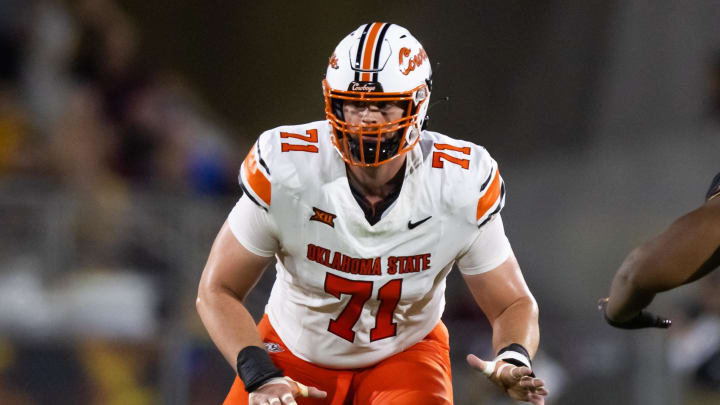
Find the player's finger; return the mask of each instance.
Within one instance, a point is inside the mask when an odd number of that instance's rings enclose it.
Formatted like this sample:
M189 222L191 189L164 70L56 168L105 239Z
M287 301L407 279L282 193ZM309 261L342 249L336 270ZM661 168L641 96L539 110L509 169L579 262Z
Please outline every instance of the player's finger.
M270 405L266 398L264 394L259 394L256 392L251 392L249 396L249 405Z
M468 354L466 358L466 360L470 366L477 370L482 371L485 362L473 354Z
M533 389L533 391L536 387L533 383L533 381L531 377L524 377L519 381L518 386L525 389Z
M301 397L310 398L325 398L327 395L327 393L315 387L310 387L303 384L295 382L298 388L298 393Z
M528 398L530 403L534 405L544 405L544 397L540 395L534 394L530 394Z
M481 372L487 376L490 377L494 371L496 366L496 363L492 361L486 361L482 360L473 354L469 354L466 358L466 360L471 367L476 370Z
M327 393L315 387L309 387L286 376L285 379L291 383L295 385L294 395L298 395L302 397L323 398L327 397Z
M283 404L286 405L297 405L296 401L294 399L293 395L290 393L285 393L281 398Z
M510 376L515 380L519 380L523 378L532 374L532 371L527 367L514 367L510 369Z
M308 397L313 398L323 398L327 397L327 392L321 390L315 387L308 387Z
M283 377L290 383L291 387L295 386L294 387L294 389L292 389L294 397L298 395L302 397L306 397L309 395L309 391L307 386L296 381L290 377L288 376Z
M276 397L277 398L271 398L268 402L269 405L279 405L281 404L281 400L280 399Z
M529 377L530 376L524 376L520 381L519 385L522 387L527 388L537 389L538 388L544 386L544 382L541 379Z
M298 390L298 394L302 397L308 397L309 395L309 388L305 385L301 383L295 382L296 386Z

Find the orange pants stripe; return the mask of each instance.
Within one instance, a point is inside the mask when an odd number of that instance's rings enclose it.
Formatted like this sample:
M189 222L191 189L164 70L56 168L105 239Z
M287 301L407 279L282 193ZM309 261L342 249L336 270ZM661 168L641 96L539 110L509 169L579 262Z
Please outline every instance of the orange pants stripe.
M443 405L452 404L451 369L449 355L449 339L447 327L441 322L421 341L402 352L388 358L373 366L360 369L329 369L314 365L295 356L285 347L268 320L265 315L257 327L264 342L276 344L280 351L270 351L272 361L289 376L297 381L309 386L314 386L328 393L327 398L321 399L305 398L296 398L298 405L393 405ZM241 380L237 376L223 405L248 405L248 397Z

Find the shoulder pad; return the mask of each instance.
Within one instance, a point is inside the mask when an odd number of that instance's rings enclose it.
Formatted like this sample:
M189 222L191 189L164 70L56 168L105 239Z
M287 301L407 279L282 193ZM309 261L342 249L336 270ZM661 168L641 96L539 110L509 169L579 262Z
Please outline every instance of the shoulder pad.
M469 221L481 227L503 208L505 200L505 186L496 162L490 155L485 148L470 142L458 140L436 133L426 131L433 142L426 161L434 178L438 177L444 191L444 200L450 210L457 211Z
M280 189L293 193L308 189L316 182L322 182L321 177L328 174L335 150L330 139L329 126L326 121L317 121L301 125L281 126L262 133L248 154L240 170L239 180L244 192L259 205L267 210L270 206L273 189L277 193Z
M268 165L265 159L273 149L272 141L270 143L271 131L267 131L262 134L251 148L241 166L238 178L239 183L244 193L256 204L267 210L271 203L271 173Z

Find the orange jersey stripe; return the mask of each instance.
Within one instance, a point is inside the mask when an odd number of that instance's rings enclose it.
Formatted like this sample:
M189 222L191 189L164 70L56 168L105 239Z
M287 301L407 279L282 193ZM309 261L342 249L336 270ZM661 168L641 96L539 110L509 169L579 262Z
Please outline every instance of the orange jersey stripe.
M476 220L480 220L496 202L500 194L501 190L501 183L500 179L499 170L496 170L495 175L488 189L484 195L480 198L478 202L476 216Z
M376 39L381 27L383 26L383 23L374 23L369 32L368 37L365 43L364 55L363 56L362 69L367 70L371 69L372 58L373 50L375 46ZM361 81L370 81L371 73L362 73Z
M250 187L255 193L261 199L269 206L271 202L271 186L270 182L258 168L257 161L255 154L255 147L253 147L248 154L243 165L244 175L248 182Z

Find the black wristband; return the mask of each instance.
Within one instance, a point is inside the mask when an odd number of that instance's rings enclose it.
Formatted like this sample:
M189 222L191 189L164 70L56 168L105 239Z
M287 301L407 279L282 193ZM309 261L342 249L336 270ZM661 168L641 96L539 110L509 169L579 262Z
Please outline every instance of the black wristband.
M636 329L653 327L662 328L667 328L671 326L671 321L658 316L650 312L643 310L641 310L637 315L627 321L621 322L614 321L609 318L605 312L604 317L606 322L613 327L624 329Z
M503 352L509 351L516 352L523 355L527 360L529 364L515 364L511 361L503 360L509 363L520 366L525 366L531 368L532 364L529 353L521 344L513 343L503 348L498 351L497 356L500 356ZM517 363L522 363L521 361L517 361ZM512 360L511 358L507 360Z
M521 344L513 343L499 350L497 354L496 359L499 357L505 362L513 365L519 367L528 367L532 370L532 362L529 353ZM506 352L514 352L512 357L504 356L500 356ZM523 357L527 362L523 361L519 359L514 357ZM531 373L531 376L534 377L534 373Z
M282 370L278 369L272 361L269 355L264 349L257 346L247 346L240 351L237 358L237 370L239 378L243 381L246 391L250 393L258 388L271 378L280 377L284 375Z

